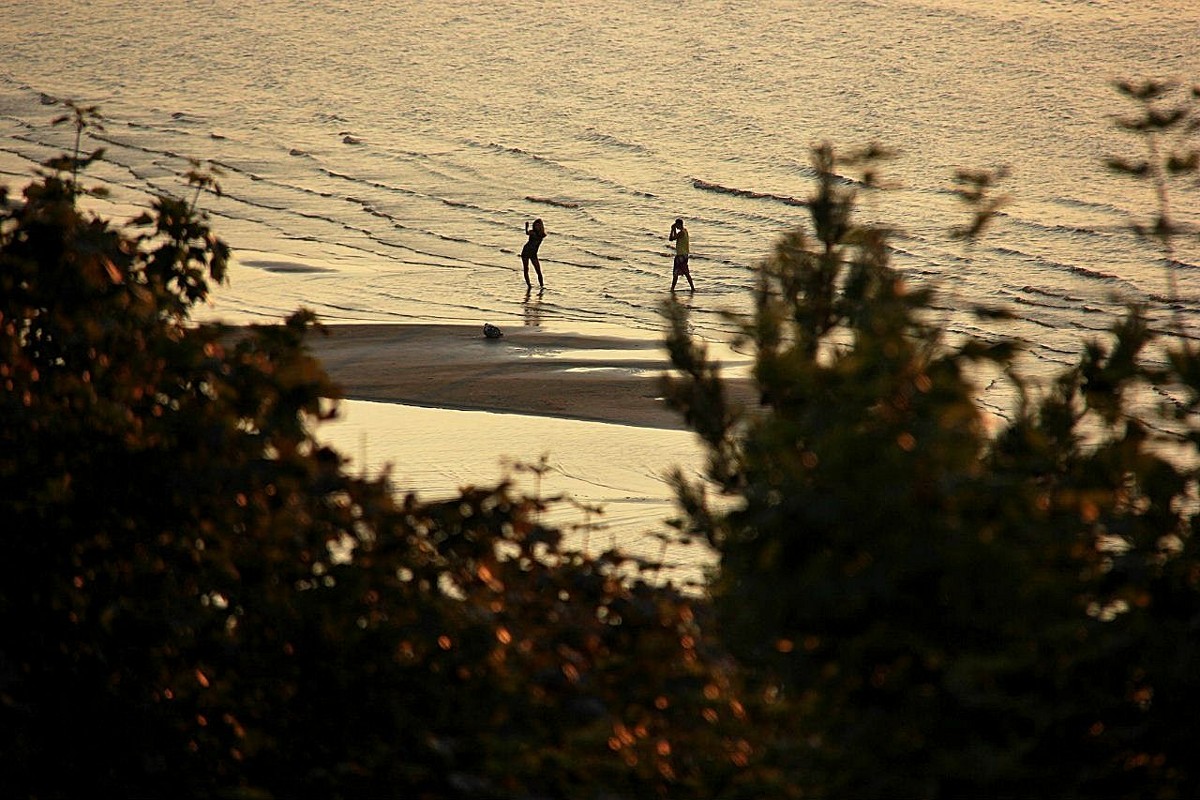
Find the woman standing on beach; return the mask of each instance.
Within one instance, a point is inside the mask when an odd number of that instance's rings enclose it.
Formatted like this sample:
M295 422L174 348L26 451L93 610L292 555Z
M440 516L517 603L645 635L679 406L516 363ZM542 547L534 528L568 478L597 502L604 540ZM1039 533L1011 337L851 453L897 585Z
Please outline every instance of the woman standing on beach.
M528 239L520 254L523 265L524 278L527 286L531 287L529 275L529 263L533 263L539 282L539 286L544 286L543 278L538 257L538 250L542 241L547 236L542 219L538 218L532 224L532 228L528 221L525 222L525 229Z

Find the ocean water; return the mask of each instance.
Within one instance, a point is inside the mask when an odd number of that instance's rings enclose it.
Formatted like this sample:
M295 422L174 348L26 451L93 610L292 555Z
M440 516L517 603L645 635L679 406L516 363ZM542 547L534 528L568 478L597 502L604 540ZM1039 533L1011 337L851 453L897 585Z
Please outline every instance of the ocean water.
M1079 336L1106 329L1127 300L1166 305L1166 274L1155 250L1127 231L1152 205L1150 187L1105 173L1105 156L1139 154L1140 142L1114 129L1110 115L1127 110L1110 81L1142 75L1200 81L1200 7L1189 0L1006 0L724 1L372 2L173 0L168 2L24 0L6 4L0 36L0 179L17 184L37 162L70 145L70 131L50 128L50 97L98 105L109 121L84 146L105 146L109 162L91 176L131 205L147 192L180 192L189 157L220 168L223 197L202 200L241 260L217 306L228 317L275 318L302 304L336 320L608 323L657 337L662 327L658 309L670 279L669 224L682 215L693 235L694 327L703 335L728 330L718 311L744 309L753 269L781 231L805 221L804 209L788 202L810 192L809 150L821 139L847 149L876 141L900 153L885 171L897 188L864 198L863 216L898 228L895 264L915 279L942 287L948 330L975 331L977 323L956 313L965 301L994 302L1020 317L1001 333L1020 336L1051 363L1076 350ZM980 246L968 251L945 235L966 216L951 188L954 168L1011 168L1006 215ZM548 289L526 300L519 262L523 221L542 217L551 235L542 246ZM1200 250L1192 240L1177 253L1180 307L1190 317L1200 308ZM1194 184L1176 196L1175 212L1188 222L1200 217Z
M204 314L236 321L276 319L303 305L330 321L535 324L569 331L601 326L633 336L659 338L670 275L669 225L681 215L691 231L696 293L683 293L696 335L718 342L733 330L722 311L745 311L754 270L779 234L807 218L795 201L811 191L810 149L819 140L847 149L875 142L898 151L885 170L891 189L862 193L862 217L896 228L894 264L914 281L940 289L939 313L949 335L1016 336L1028 345L1030 367L1050 371L1115 322L1128 302L1145 303L1161 328L1174 312L1192 335L1200 325L1200 246L1192 235L1174 253L1178 296L1171 298L1161 253L1128 230L1154 206L1150 186L1107 173L1105 157L1141 155L1141 142L1115 129L1113 115L1131 110L1111 86L1114 79L1148 77L1200 81L1200 7L1192 0L844 0L688 0L547 0L535 3L275 0L170 0L166 2L24 0L0 3L0 181L19 186L40 161L71 146L71 131L50 126L56 98L100 106L105 130L88 132L84 148L105 147L107 161L91 170L91 181L113 192L101 210L131 217L150 193L182 193L191 158L220 171L221 195L200 198L238 257L230 280ZM949 239L948 230L967 219L951 187L955 168L1009 168L1011 202L983 241L970 249ZM527 293L519 270L524 222L540 216L551 234L541 246L547 289ZM1172 209L1182 223L1200 224L1195 183L1176 188ZM962 310L974 302L1002 307L1017 315L1010 323L982 323Z

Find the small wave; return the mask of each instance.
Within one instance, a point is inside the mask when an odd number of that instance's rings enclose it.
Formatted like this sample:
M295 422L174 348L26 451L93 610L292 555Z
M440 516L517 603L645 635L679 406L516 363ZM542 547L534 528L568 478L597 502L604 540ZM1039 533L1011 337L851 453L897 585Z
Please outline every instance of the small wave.
M1064 233L1070 235L1074 235L1094 237L1103 236L1107 233L1090 226L1070 225L1058 223L1051 225L1043 225L1042 227L1047 230L1056 233Z
M1037 350L1043 355L1038 355L1043 358L1045 353L1048 353L1060 356L1064 356L1069 359L1073 358L1078 354L1075 350L1064 347L1058 347L1044 343L1037 343ZM1059 326L1046 323L1036 323L1047 327L1056 328Z
M642 153L648 153L647 149L641 145L632 142L628 142L611 135L597 131L590 131L581 137L582 141L593 142L606 146L631 152Z
M1151 301L1168 309L1193 313L1195 309L1192 305L1192 301L1188 298L1184 297L1166 295L1156 292L1149 295Z
M621 262L625 261L625 257L622 255L601 253L593 249L586 248L582 251L587 255L602 260L614 262Z
M446 206L454 208L459 208L477 211L483 211L484 209L477 205L468 202L446 198L437 197L436 199Z
M1022 293L1035 295L1039 295L1056 300L1062 300L1069 304L1083 303L1083 299L1079 297L1059 292L1053 292L1043 288L1029 285L1023 285L1020 290Z
M1093 226L1046 222L1018 218L1001 213L996 215L1006 217L1012 225L1045 233L1058 234L1064 234L1068 236L1099 237L1105 236L1108 232L1099 229Z
M1071 272L1086 277L1109 282L1127 283L1123 279L1116 275L1075 265L1059 265Z
M209 163L229 173L234 173L244 175L253 181L259 181L263 180L262 176L244 168L238 167L228 162L210 158Z
M356 137L352 135L347 134L343 136L342 143L350 145L358 145L363 144L363 139Z
M1028 261L1033 261L1037 260L1035 256L1018 249L1002 246L997 246L991 249L996 253L1003 256L1013 256Z
M479 211L484 210L479 206L465 201L452 199L424 193L408 188L360 178L344 173L334 171L324 167L319 167L319 172L333 178L391 193L396 193L411 197L415 197L438 202L450 207ZM369 205L368 201L354 196L347 196L347 201L365 206Z
M508 154L531 160L539 164L567 173L574 174L574 170L567 166L554 160L523 149L519 147L502 145L494 142L483 143L469 138L462 141L469 147L474 147L495 152Z
M28 131L35 131L40 127L28 121L21 118L5 114L0 114L0 119L2 119Z
M794 206L808 206L807 201L793 197L730 187L698 179L693 179L693 187L713 192L754 199L766 199Z
M1066 206L1082 209L1094 210L1117 214L1121 214L1125 211L1110 203L1093 201L1074 197L1060 197L1053 201Z
M994 252L1004 255L1017 257L1024 261L1032 263L1055 270L1059 270L1081 276L1085 278L1102 281L1106 283L1123 285L1128 287L1132 285L1121 276L1073 264L1069 264L1039 256L1033 255L1018 249L1006 247L995 247Z
M525 200L535 203L543 204L566 209L576 209L580 207L579 203L572 201L559 200L552 198L533 196L526 196Z
M1018 296L1010 298L1010 302L1018 305L1041 309L1058 310L1069 310L1077 307L1064 302L1058 303L1034 300L1029 298Z
M88 134L93 140L104 142L110 145L128 150L137 151L153 156L159 156L172 159L185 160L189 160L173 151L159 148L153 148L124 141L93 131Z
M495 152L516 155L540 162L553 163L548 159L542 156L537 155L519 147L503 145L496 142L489 142L485 143L475 140L467 139L465 143L471 146Z
M318 171L332 178L343 180L356 184L367 186L378 189L403 192L409 194L416 195L417 193L410 190L405 190L385 184L380 182L357 178L351 175L334 171L324 167L320 167Z
M196 115L191 114L187 112L177 111L170 115L172 119L181 122L191 124L201 124L204 119Z

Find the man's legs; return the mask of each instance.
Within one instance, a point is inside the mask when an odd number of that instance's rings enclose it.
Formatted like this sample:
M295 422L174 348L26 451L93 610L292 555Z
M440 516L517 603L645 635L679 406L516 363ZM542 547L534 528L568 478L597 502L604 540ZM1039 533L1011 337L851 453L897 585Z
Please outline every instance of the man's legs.
M685 276L692 290L695 290L688 264L687 256L676 256L673 265L673 275L671 287L671 291L675 290L678 278L681 274Z

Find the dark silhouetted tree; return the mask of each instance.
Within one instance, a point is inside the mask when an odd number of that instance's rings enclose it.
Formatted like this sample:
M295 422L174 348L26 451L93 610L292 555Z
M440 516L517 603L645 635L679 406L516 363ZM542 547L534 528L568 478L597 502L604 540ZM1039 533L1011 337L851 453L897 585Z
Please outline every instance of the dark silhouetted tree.
M563 547L559 533L536 524L540 499L513 495L504 483L434 504L397 496L386 480L350 477L339 454L315 441L312 431L339 394L304 345L315 319L301 310L282 324L238 330L189 322L189 312L225 274L228 252L195 202L219 187L197 167L188 174L192 198L158 197L151 211L121 230L81 207L80 175L98 154L83 155L52 159L19 198L0 197L0 712L0 797L630 797L723 794L744 774L749 730L733 674L691 597L638 580L638 565L613 552L594 557ZM97 120L96 110L70 106L78 135Z
M1166 361L1143 357L1156 337L1137 308L1103 341L1087 342L1080 359L1040 392L1017 372L1013 341L944 340L928 289L911 289L889 262L888 231L854 222L855 187L843 174L875 164L877 151L841 158L822 145L813 152L818 182L809 204L811 227L786 234L760 269L753 314L742 321L742 339L752 344L760 406L740 409L731 402L718 367L688 334L683 307L668 304L674 374L665 381L669 398L709 446L707 481L676 479L684 534L704 536L721 556L710 587L724 639L753 676L753 708L771 745L754 757L761 774L783 774L799 794L822 797L1184 797L1200 793L1200 774L1192 760L1197 725L1186 712L1200 700L1200 560L1194 538L1200 358L1186 340L1165 343ZM975 238L1003 201L993 197L996 173L961 173L958 180L975 216L956 236ZM974 379L984 373L1011 381L1018 402L1006 421L983 416ZM1152 406L1147 419L1135 415L1136 399L1166 388L1182 398L1177 409Z

